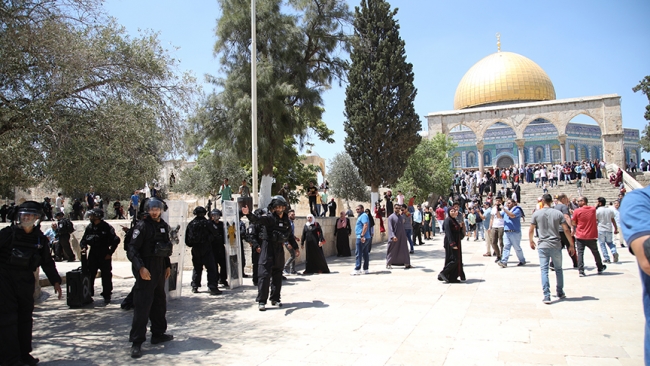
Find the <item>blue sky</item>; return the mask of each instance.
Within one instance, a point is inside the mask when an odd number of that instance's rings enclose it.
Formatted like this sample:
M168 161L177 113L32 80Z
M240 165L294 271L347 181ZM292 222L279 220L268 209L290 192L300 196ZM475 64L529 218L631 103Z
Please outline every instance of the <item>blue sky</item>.
M401 27L400 33L406 44L407 61L413 64L418 93L415 103L416 112L421 116L423 129L427 129L425 117L430 112L451 110L457 85L467 70L482 58L497 51L495 33L501 33L501 49L526 56L542 67L553 82L558 99L605 94L617 94L622 96L623 127L642 129L646 123L643 116L648 100L646 96L631 90L644 76L650 75L650 0L599 1L486 1L396 0L389 3L399 9L397 18ZM106 0L105 10L135 36L140 30L149 29L159 33L162 44L168 47L173 57L181 60L181 71L191 71L201 82L205 74L218 74L219 64L213 55L214 30L220 11L216 0ZM343 129L345 88L337 85L324 94L325 121L335 133L333 145L315 141L315 152L327 159L344 150L345 133ZM578 117L577 122L595 123L587 117ZM347 1L352 9L361 1ZM644 153L642 157L650 158L650 153ZM207 92L212 87L204 84Z

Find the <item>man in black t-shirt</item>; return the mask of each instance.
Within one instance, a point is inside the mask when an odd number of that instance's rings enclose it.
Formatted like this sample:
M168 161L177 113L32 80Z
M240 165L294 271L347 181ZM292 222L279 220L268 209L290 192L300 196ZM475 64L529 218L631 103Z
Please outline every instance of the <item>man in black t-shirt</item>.
M313 180L309 182L309 186L307 189L307 194L309 202L309 206L311 214L315 216L318 216L316 209L316 197L318 194L318 189L319 188L315 187Z
M565 193L557 195L557 199L558 203L553 208L563 213L566 222L569 228L571 228L571 232L567 233L560 226L559 231L561 239L562 248L566 248L568 252L570 245L568 240L568 236L573 236L575 232L575 228L572 225L571 218L571 214L568 206L569 204L569 200ZM578 269L578 260L576 251L572 256L570 252L569 253L573 263L573 267ZM554 271L554 266L552 260L551 261L549 267Z

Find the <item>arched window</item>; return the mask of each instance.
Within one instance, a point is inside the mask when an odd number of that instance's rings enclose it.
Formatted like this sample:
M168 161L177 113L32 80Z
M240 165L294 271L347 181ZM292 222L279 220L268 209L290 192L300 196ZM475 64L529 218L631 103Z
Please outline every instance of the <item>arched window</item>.
M534 161L537 163L542 162L544 159L544 148L540 146L539 146L535 148L534 157Z
M486 166L490 166L492 164L491 159L491 153L489 151L485 151L487 152L484 152L484 165Z
M453 158L453 166L457 168L458 168L462 167L462 163L460 154L458 153L456 153Z
M469 152L467 155L467 167L472 167L476 166L476 156L474 152Z

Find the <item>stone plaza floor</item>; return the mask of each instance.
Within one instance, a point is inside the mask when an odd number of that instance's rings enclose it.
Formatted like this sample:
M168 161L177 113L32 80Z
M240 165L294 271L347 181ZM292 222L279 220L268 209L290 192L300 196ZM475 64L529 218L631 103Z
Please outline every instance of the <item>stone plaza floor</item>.
M81 309L69 309L64 301L52 297L52 287L44 288L43 301L37 304L34 314L34 356L40 358L43 365L123 365L128 364L173 365L510 365L537 364L572 365L643 365L643 321L641 289L636 262L627 249L619 247L620 262L611 264L603 275L597 275L592 255L586 252L587 277L579 278L566 253L564 257L566 299L543 304L538 254L529 248L526 227L522 242L528 265L516 268L517 258L512 253L509 268L503 269L494 264L494 257L483 257L486 242L462 241L467 282L459 284L443 284L436 279L445 259L441 235L416 248L411 260L415 268L407 270L399 267L385 268L386 245L374 245L371 254L370 274L351 277L355 258L328 258L331 275L288 276L282 291L283 308L267 305L267 312L259 312L255 303L256 289L248 278L245 286L212 297L206 293L205 280L200 294L189 293L190 271L183 274L183 297L168 302L168 333L174 334L174 341L160 345L143 344L143 357L137 361L130 358L128 337L133 312L121 310L119 304L133 284L129 262L114 262L114 301L106 307L98 295L94 306ZM555 274L550 272L551 288L555 294ZM101 279L96 279L96 293L100 292Z

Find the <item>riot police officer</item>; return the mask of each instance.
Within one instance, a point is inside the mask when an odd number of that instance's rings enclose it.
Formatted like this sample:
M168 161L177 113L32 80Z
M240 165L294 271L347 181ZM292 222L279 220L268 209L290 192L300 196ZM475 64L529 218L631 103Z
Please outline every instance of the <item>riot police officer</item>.
M285 199L281 196L274 196L268 208L272 212L265 215L258 215L249 213L248 207L242 207L242 214L246 216L252 224L258 224L266 228L268 239L262 240L260 256L258 264L258 295L256 299L258 303L258 310L265 311L266 309L265 305L269 296L269 285L271 285L271 292L270 297L272 305L282 306L281 301L282 273L284 266L284 250L283 246L286 241L294 248L297 257L300 255L299 248L291 229L291 224L288 217L285 212L288 205Z
M166 205L159 199L154 197L147 200L144 207L148 214L146 218L140 221L136 225L129 243L128 258L132 263L132 267L136 275L136 283L134 287L134 313L129 341L133 343L131 350L131 357L138 358L142 356L141 345L146 339L146 331L147 323L151 318L151 343L156 344L172 340L173 336L165 333L167 329L165 281L171 275L171 265L170 258L173 246L169 237L170 229L169 225L161 218L162 212L166 210Z
M250 223L247 230L246 235L247 239L250 244L251 248L252 256L251 260L253 272L252 278L254 286L258 286L258 267L259 259L261 251L261 243L268 238L267 234L266 229L263 225ZM254 211L254 215L260 216L265 215L269 212L265 208L263 209L258 209Z
M208 226L210 233L210 241L215 262L215 269L218 265L219 279L219 283L225 287L228 287L227 276L226 258L224 226L220 219L222 215L221 210L215 209L210 212L211 225Z
M16 208L10 217L13 225L0 230L0 365L36 365L39 360L30 355L32 349L31 345L32 335L35 281L33 272L40 266L43 270L54 287L59 299L62 299L61 280L51 256L47 237L40 231L40 221L45 217L40 203L33 201L27 201Z
M60 212L56 212L55 216L57 220L57 225L56 234L58 241L58 243L55 249L55 256L61 259L65 259L69 262L75 261L75 255L72 250L70 243L70 239L71 235L74 231L74 226L70 220L65 217L64 213Z
M193 293L198 293L198 288L201 287L201 282L203 267L205 266L207 273L208 287L212 295L218 295L222 293L218 288L218 279L214 256L212 252L212 246L210 242L210 229L211 223L205 217L207 210L201 206L197 206L192 212L196 216L188 225L186 230L185 239L186 245L192 248L192 257L193 269L191 286Z
M82 250L90 246L88 258L88 271L91 281L91 295L94 295L94 283L98 270L101 270L103 292L101 294L104 299L104 304L109 304L111 299L112 289L112 256L120 242L120 238L116 234L114 228L109 224L103 220L104 212L98 208L94 208L89 211L89 219L90 223L86 228L80 244Z

